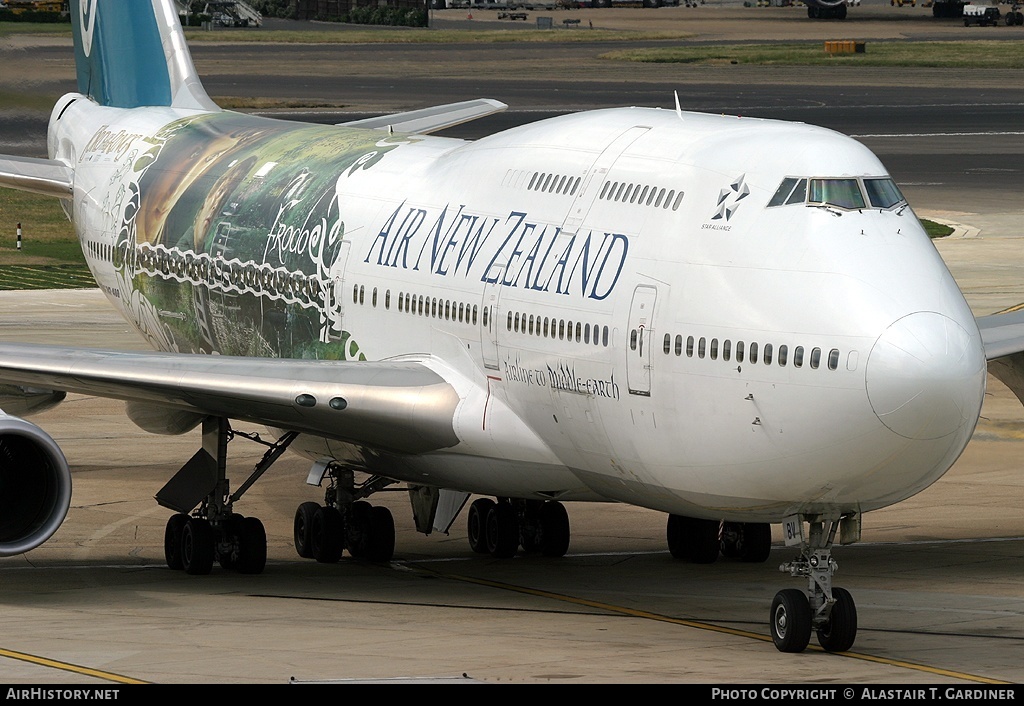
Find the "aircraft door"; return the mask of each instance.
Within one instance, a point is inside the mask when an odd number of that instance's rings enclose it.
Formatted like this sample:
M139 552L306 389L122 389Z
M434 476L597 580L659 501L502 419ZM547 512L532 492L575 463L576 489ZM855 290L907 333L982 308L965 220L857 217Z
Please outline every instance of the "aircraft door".
M627 387L631 394L651 396L651 349L654 338L653 318L658 290L652 285L639 285L635 289L630 309L627 331Z
M562 232L575 233L582 223L598 195L598 189L603 182L606 174L623 152L642 135L649 131L650 127L642 126L633 126L614 139L598 157L587 172L581 187L577 193L562 224Z
M483 292L480 320L480 337L482 358L485 369L499 369L498 351L499 301L501 276L504 272L505 263L499 266L499 274L493 283L487 283Z
M323 343L333 339L340 339L343 330L344 308L345 298L344 294L345 274L351 243L347 240L343 240L339 252L331 266L328 273L329 279L323 283L323 311L320 339Z

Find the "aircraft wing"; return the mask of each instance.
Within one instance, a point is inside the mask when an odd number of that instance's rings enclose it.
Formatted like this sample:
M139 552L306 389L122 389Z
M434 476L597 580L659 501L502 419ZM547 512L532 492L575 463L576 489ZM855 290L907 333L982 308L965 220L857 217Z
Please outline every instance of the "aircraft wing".
M340 126L377 129L387 131L421 134L427 134L505 110L508 105L492 99L477 99L468 101L442 105L406 112L341 123Z
M218 416L317 435L402 453L420 453L454 446L458 441L452 422L460 398L453 387L440 375L421 363L271 359L171 353L124 352L38 345L0 343L0 383L25 385L112 398L169 409L168 413L195 414L192 427L207 416Z
M70 198L72 194L73 170L61 161L5 155L0 155L0 186L62 198Z
M1024 404L1024 310L996 314L978 318L977 322L982 335L989 372L1006 385Z
M980 317L977 320L984 344L986 357L989 361L1024 351L1024 310L1020 310Z

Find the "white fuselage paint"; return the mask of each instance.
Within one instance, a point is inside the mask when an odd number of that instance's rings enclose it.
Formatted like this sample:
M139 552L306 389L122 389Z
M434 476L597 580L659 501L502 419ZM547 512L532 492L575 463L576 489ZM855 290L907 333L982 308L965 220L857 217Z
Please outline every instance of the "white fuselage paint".
M939 478L960 455L976 424L985 383L984 355L974 316L910 208L846 210L799 205L765 207L784 177L867 177L887 174L877 158L860 143L830 131L801 124L634 108L582 113L523 126L475 142L416 136L384 156L373 169L340 173L337 186L347 244L321 285L334 293L321 319L341 318L367 358L421 360L447 378L464 398L454 423L459 445L423 456L395 457L325 440L307 440L304 451L313 456L328 454L401 480L503 496L623 501L678 514L717 519L775 521L798 512L830 515L881 508L915 494ZM113 263L130 167L163 125L187 113L165 108L120 111L65 97L56 106L50 132L51 155L75 166L74 218L97 280L113 303L158 346L159 317L145 308ZM478 311L475 323L432 313L434 300ZM84 152L101 127L130 141ZM684 193L678 203L648 205L649 188ZM955 350L938 362L921 361L935 347ZM609 181L645 195L617 199ZM906 340L917 340L925 354L907 352Z

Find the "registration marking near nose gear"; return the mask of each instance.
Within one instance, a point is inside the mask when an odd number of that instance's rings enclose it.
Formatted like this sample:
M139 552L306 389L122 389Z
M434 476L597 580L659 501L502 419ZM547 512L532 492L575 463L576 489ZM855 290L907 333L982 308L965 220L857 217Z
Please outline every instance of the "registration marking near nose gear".
M0 648L0 657L4 657L76 674L102 679L122 684L146 684L146 681L96 669L11 650Z
M657 613L549 591L457 574L451 574L405 565L404 568L441 578L539 597L606 611L616 614L677 625L771 643L773 638L763 634L701 621L679 618ZM1008 684L1012 682L900 660L851 651L829 653L835 655L940 676L987 684ZM807 650L825 652L820 646L808 645Z

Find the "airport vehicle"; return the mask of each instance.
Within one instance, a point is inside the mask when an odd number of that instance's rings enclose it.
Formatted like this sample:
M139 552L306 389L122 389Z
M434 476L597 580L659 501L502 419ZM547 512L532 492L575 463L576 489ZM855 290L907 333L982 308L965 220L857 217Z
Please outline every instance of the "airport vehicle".
M992 6L970 5L965 5L963 9L963 18L964 26L969 26L973 24L981 26L994 26L998 25L1000 17L1000 10L996 7Z
M324 503L302 503L295 512L294 537L298 555L329 564L343 555L384 562L395 554L395 519L367 499L391 485L407 485L417 530L447 531L464 509L471 550L504 559L521 550L562 557L572 542L567 504L578 500L628 503L665 512L668 549L679 560L708 564L724 557L763 563L771 553L771 524L778 524L795 557L781 568L807 585L778 592L769 613L773 641L782 652L801 652L814 632L825 650L846 651L855 641L858 614L850 592L833 585L832 546L858 541L863 514L910 497L943 476L968 443L979 416L986 383L986 359L1020 395L1024 314L976 319L913 212L880 161L861 143L832 131L798 123L642 108L604 109L551 118L469 142L428 133L505 108L485 98L330 126L308 125L223 111L204 92L170 0L75 0L71 5L79 90L57 100L48 129L49 159L0 158L0 184L55 196L64 202L96 280L110 301L156 350L147 354L0 343L0 484L0 556L30 552L57 531L71 502L71 473L57 442L24 417L75 392L124 399L130 420L154 434L201 432L201 446L156 495L171 512L164 538L167 566L200 576L220 566L250 574L266 567L266 534L260 519L242 515L244 493L287 450L310 459L309 484L324 487ZM227 477L229 441L264 442L266 455L239 485ZM236 430L236 423L256 423L272 431L272 442Z

